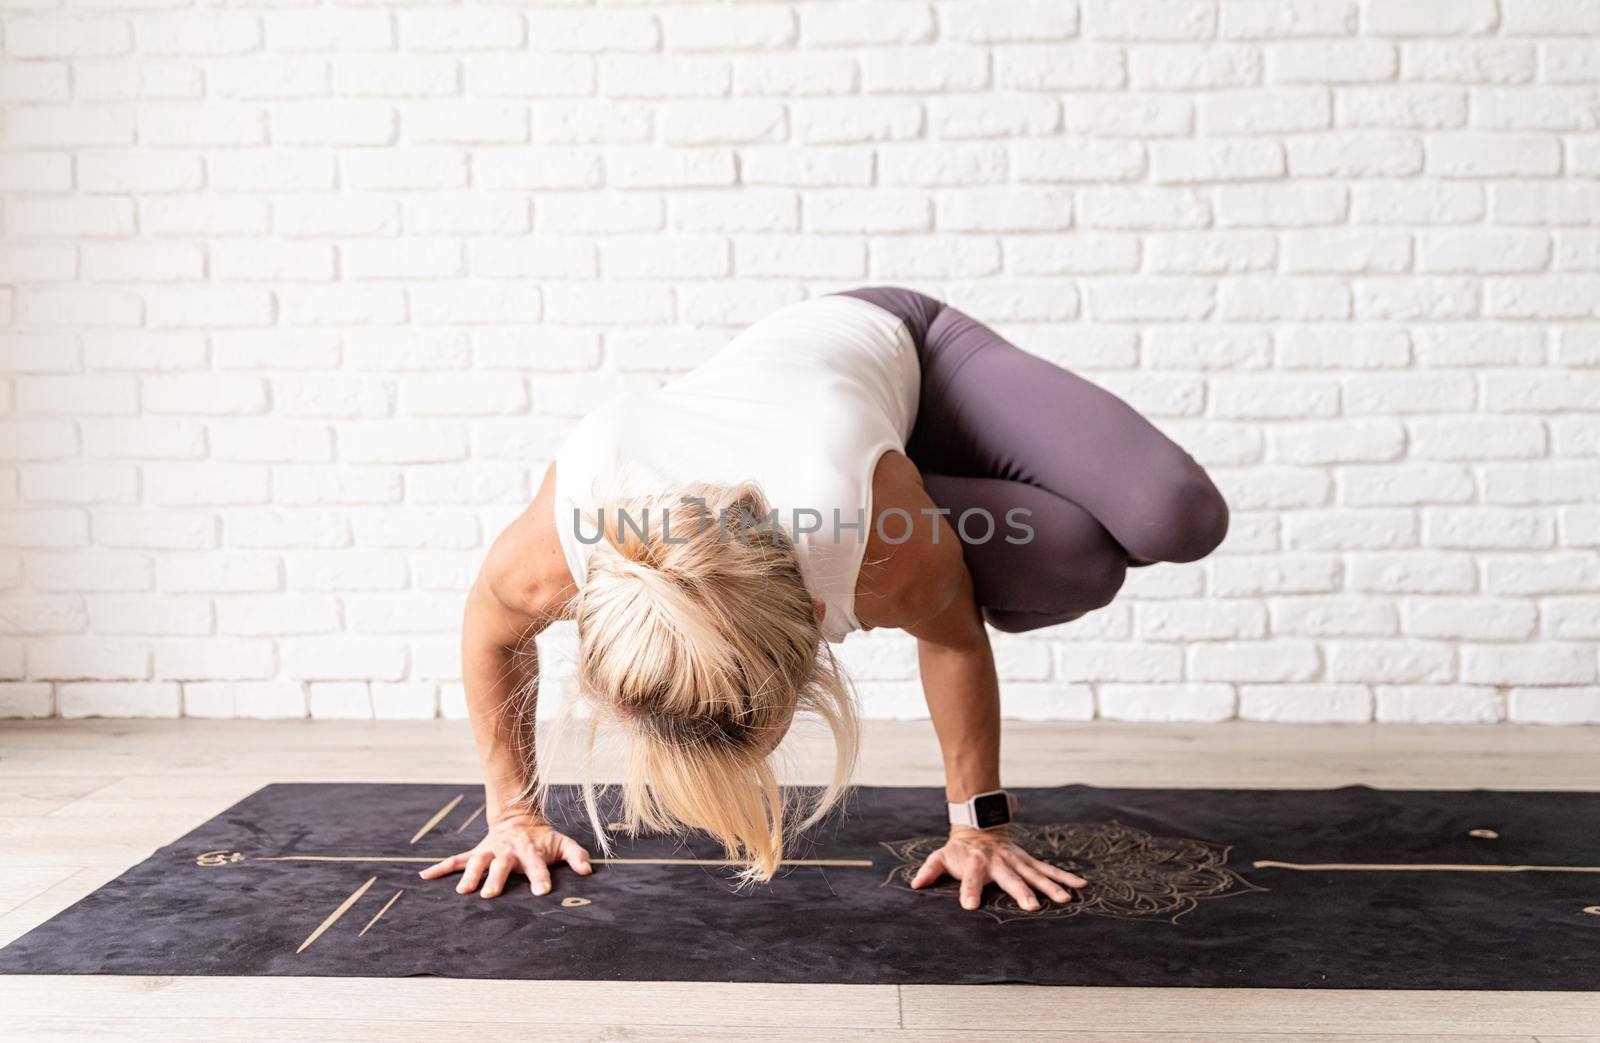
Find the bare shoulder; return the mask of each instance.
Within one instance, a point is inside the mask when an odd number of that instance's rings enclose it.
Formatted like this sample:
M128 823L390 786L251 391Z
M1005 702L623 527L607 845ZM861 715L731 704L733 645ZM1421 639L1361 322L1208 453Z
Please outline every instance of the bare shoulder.
M478 586L487 590L502 607L540 624L564 617L577 591L560 544L554 513L555 464L551 463L546 470L538 492L527 508L502 531L492 544L480 571Z
M919 469L904 453L892 451L881 456L873 477L872 511L873 520L856 589L856 618L869 627L910 627L942 611L963 586L965 565L958 537L928 495Z

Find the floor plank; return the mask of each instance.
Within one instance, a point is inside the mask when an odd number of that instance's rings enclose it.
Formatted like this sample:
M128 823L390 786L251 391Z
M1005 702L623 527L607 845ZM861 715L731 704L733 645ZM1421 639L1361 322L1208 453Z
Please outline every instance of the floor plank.
M1600 1024L1600 992L1482 992L1403 990L1178 989L1038 988L1023 986L914 986L902 986L903 1025L908 1028L1024 1029L1042 1024L1092 1024L1097 1030L1129 1032L1171 1031L1178 1024L1213 1033L1264 1033L1292 1026L1298 1033L1334 1033L1462 1036L1487 1033L1509 1035L1582 1033Z
M787 1025L820 1028L898 1028L899 1012L896 987L816 984L757 985L710 982L496 981L430 978L395 979L252 977L57 977L25 976L0 977L0 1008L12 1016L42 1018L65 1010L160 1022L173 1017L275 1019L293 1011L292 1019L330 1020L363 1019L388 1023L471 1022L486 1026L515 1024L608 1026L625 1020L629 1026L751 1028Z
M214 1043L222 1040L257 1039L269 1024L273 1043L325 1043L333 1032L344 1038L379 1039L392 1043L481 1043L486 1030L526 1027L563 1043L676 1043L691 1038L698 1043L748 1043L752 1034L745 1028L697 1027L689 1037L680 1029L613 1024L598 1026L568 1023L437 1021L320 1020L275 1018L268 1022L244 1018L177 1018L145 1023L113 1017L73 1017L67 1018L0 1018L0 1036L16 1040L48 1036L52 1043L122 1043ZM1059 1040L1065 1043L1379 1043L1403 1039L1404 1043L1534 1043L1534 1037L1518 1035L1397 1035L1311 1034L1112 1033L1055 1029L991 1032L855 1028L832 1029L768 1027L760 1032L761 1043L984 1043L1013 1040L1030 1041ZM1570 1038L1549 1037L1550 1043L1573 1043Z
M15 865L0 864L0 915L7 913L63 881L79 869L74 866L28 864L27 854L24 850L18 854L19 863Z

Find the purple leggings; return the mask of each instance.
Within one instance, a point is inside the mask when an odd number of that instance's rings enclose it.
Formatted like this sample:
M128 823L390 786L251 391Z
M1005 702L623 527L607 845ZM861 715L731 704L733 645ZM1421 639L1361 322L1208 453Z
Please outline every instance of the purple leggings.
M996 535L984 543L966 542L964 554L985 619L1000 631L1023 632L1068 621L1111 602L1131 565L1199 560L1217 547L1228 529L1228 506L1199 463L1122 400L1094 384L1017 347L962 312L913 290L876 286L843 292L884 308L906 322L918 350L922 371L919 413L905 452L921 471L930 497L954 526L964 511L980 507L997 521ZM1005 542L1007 513L1018 506L1032 512L1025 520L1035 533L1025 545ZM968 534L980 539L986 529L980 516L969 525Z

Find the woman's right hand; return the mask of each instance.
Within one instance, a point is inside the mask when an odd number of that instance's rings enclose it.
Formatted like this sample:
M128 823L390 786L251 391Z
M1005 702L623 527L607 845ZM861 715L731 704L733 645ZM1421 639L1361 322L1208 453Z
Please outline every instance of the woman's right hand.
M530 881L532 893L537 896L548 894L552 888L549 866L564 861L579 875L590 875L592 868L587 851L578 843L558 831L543 817L527 812L507 813L491 823L486 836L472 849L440 861L419 872L423 879L435 879L462 869L463 875L456 888L458 893L469 894L477 889L483 899L494 898L502 892L511 873L520 869Z

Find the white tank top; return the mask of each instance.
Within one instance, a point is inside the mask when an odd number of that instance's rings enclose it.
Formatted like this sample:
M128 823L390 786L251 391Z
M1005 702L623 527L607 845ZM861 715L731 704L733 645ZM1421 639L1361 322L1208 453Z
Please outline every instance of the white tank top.
M861 626L854 612L854 592L872 521L872 477L879 458L889 450L903 451L915 420L920 387L920 364L910 333L899 318L874 304L848 296L828 295L785 306L752 325L692 371L651 392L625 392L607 400L576 424L556 454L555 517L560 543L574 582L584 585L596 535L595 510L613 496L668 495L693 482L758 483L784 532L793 538L799 568L811 596L825 604L823 636L835 644ZM575 529L575 509L582 512L581 528ZM651 533L659 531L652 512Z

